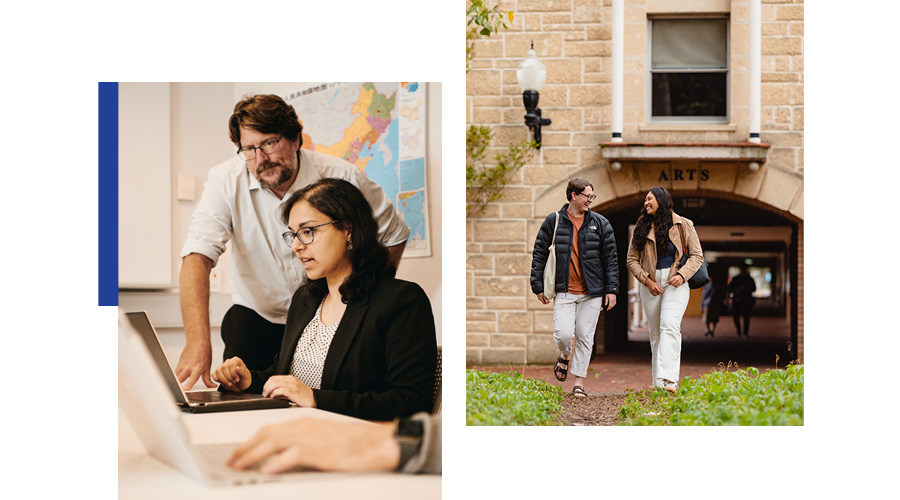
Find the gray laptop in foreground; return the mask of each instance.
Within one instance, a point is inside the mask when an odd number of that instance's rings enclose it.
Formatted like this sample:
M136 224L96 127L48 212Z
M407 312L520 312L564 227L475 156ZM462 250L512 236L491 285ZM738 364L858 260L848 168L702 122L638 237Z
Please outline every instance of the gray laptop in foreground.
M265 483L310 476L308 472L289 473L273 476L261 475L258 470L236 471L231 469L225 464L238 443L195 444L191 442L190 435L182 420L183 416L172 403L164 380L166 371L157 369L156 355L152 354L129 318L120 312L119 321L119 390L118 401L138 438L151 456L194 478L212 486Z
M156 332L146 312L130 312L125 314L128 320L143 340L159 372L165 380L177 404L182 410L195 413L261 409L282 408L292 406L288 400L267 398L257 394L211 391L199 391L185 392L178 381L170 364Z

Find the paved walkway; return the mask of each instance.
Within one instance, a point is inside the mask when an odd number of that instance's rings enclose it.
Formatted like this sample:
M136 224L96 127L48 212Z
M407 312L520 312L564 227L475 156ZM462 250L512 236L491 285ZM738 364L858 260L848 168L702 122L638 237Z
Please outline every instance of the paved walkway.
M682 325L683 337L682 348L681 376L697 378L718 368L719 363L736 362L741 369L753 366L762 371L775 368L775 356L779 355L778 367L784 368L790 355L787 344L790 339L790 325L780 318L752 318L749 339L737 338L731 317L723 317L713 338L703 336L703 326L698 318L685 318ZM585 390L589 393L624 393L625 389L647 389L651 386L650 363L650 354L647 331L643 329L632 332L628 346L618 352L597 355L590 364L585 382ZM552 364L536 365L472 366L468 367L497 372L516 371L528 378L543 380L554 385L559 385L570 392L574 383L571 373L565 383L555 380Z

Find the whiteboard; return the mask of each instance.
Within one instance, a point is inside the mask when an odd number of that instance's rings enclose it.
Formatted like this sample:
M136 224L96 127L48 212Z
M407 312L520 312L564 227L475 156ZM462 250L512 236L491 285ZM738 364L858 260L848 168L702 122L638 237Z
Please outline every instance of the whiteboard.
M119 288L152 289L173 287L171 219L172 215L172 193L170 91L170 83L119 83Z

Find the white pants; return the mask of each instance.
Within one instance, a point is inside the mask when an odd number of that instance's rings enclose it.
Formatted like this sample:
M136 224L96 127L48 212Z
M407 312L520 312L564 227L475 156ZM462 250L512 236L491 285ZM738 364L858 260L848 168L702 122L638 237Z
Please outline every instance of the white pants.
M640 295L643 307L649 326L649 336L651 351L651 373L653 387L662 387L658 379L665 379L676 383L679 381L681 342L682 338L680 329L683 315L686 309L690 296L690 289L686 282L677 288L667 284L670 268L656 270L654 281L663 288L664 292L656 297L652 295L647 286L641 285L640 290Z
M574 347L574 352L569 363L569 372L576 377L586 377L592 349L595 330L602 307L604 297L592 298L588 295L577 295L564 292L557 294L554 303L554 339L559 351L563 354L568 354Z

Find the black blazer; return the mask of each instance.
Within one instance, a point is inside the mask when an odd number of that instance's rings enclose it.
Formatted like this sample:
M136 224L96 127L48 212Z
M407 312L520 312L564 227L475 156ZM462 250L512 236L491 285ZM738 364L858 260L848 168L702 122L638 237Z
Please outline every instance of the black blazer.
M428 297L418 284L385 276L368 296L354 298L348 303L325 359L320 389L313 389L317 408L370 420L387 420L431 409L435 376L437 350L434 318ZM293 296L287 318L281 352L275 356L273 365L265 371L251 371L251 385L246 392L261 393L269 376L290 374L293 355L304 329L314 316L320 301L312 298L302 286Z

